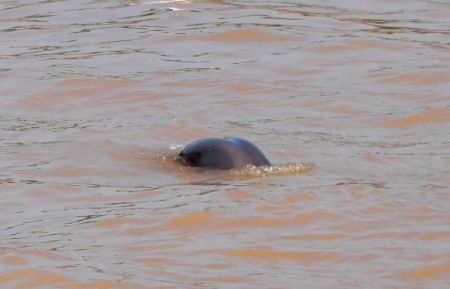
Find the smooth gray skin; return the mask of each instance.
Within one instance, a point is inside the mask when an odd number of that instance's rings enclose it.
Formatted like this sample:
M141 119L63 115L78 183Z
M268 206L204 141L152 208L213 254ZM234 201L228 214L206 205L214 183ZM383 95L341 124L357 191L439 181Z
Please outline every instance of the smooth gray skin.
M255 166L270 165L270 163L261 151L252 143L244 139L231 137L232 138L205 138L195 141L188 145L181 151L177 157L184 165L195 167L203 167L228 170L228 169L244 167L250 164Z

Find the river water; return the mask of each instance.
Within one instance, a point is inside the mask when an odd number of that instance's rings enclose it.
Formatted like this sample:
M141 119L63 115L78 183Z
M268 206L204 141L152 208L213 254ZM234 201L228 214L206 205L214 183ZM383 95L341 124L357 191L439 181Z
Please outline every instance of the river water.
M71 1L13 0L0 2L0 288L209 288L450 288L450 4L447 0L345 1L113 1L89 0ZM277 168L305 164L305 169L295 173L229 173L186 168L173 161L173 157L185 145L199 137L238 136L256 143Z

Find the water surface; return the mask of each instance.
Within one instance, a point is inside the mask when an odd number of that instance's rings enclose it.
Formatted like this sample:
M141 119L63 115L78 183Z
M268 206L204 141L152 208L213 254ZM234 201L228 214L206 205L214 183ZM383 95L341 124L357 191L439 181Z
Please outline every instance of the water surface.
M432 288L448 288L450 265L450 4L446 1L133 1L29 1L1 1L0 10L0 288ZM247 138L259 146L274 164L314 164L313 168L297 174L237 175L181 167L171 159L183 146L200 137L234 136Z

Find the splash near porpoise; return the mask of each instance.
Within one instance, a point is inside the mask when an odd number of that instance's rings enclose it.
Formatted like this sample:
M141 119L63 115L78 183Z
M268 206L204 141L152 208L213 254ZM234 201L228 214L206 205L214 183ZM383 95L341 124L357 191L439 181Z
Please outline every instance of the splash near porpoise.
M228 171L231 176L250 178L264 177L277 176L290 175L301 174L307 172L313 168L313 163L284 163L286 164L263 166L257 166L249 165L245 167L237 169L232 169Z
M290 163L278 165L272 165L261 150L255 145L249 141L241 138L230 137L224 138L205 138L194 141L188 145L174 158L184 166L206 168L224 170L233 176L242 177L261 177L281 175L299 174L310 170L313 166L311 163Z

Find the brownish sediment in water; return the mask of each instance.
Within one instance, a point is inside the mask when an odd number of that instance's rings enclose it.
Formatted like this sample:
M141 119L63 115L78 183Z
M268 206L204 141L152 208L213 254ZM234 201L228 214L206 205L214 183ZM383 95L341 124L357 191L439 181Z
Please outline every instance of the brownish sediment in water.
M449 191L450 145L450 63L448 37L449 6L445 1L338 1L332 2L296 1L59 1L0 1L2 43L0 53L0 289L119 289L192 288L198 289L259 288L370 288L423 289L448 287L450 251ZM260 148L274 165L225 171L181 166L174 158L183 147L200 137L245 137Z
M171 41L183 41L181 40L190 41L210 41L238 43L243 42L270 43L276 43L286 41L295 41L296 39L288 34L284 34L270 33L265 31L253 29L240 29L229 31L204 35L200 35L178 36Z
M407 116L402 118L390 120L385 121L384 124L388 127L396 128L424 123L446 123L450 122L450 110L444 109L427 109L422 112L418 114L412 115Z

